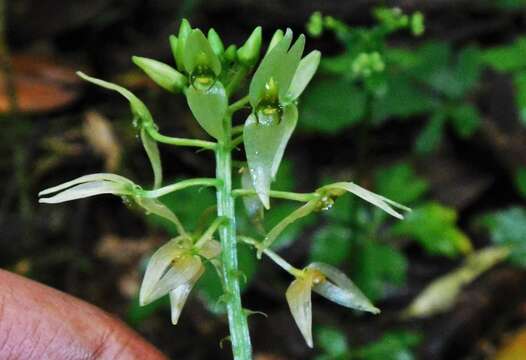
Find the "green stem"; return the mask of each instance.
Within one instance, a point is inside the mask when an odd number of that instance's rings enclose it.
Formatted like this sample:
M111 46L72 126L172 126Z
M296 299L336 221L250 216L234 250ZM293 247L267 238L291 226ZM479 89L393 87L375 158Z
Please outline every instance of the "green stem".
M235 149L239 145L243 142L243 135L239 135L238 137L234 138L231 142L231 150Z
M228 110L231 114L245 107L249 102L249 96L247 95L233 103L229 106Z
M276 198L301 202L307 202L321 197L318 193L299 193L283 191L277 191L271 190L268 195L273 198ZM234 197L243 196L257 195L257 192L255 190L247 189L233 189L232 193Z
M217 213L219 217L225 217L228 221L220 226L219 231L222 248L222 276L224 287L232 348L233 354L235 360L250 360L252 357L252 353L247 321L241 302L241 294L238 277L239 277L237 251L236 228L234 201L232 194L232 175L231 152L231 121L230 117L225 117L225 127L226 131L224 141L220 142L216 150L216 178L221 181L221 185L217 189Z
M213 178L196 178L192 179L185 180L163 187L153 190L144 190L140 192L140 195L147 198L157 198L163 196L172 192L195 186L212 186L216 187L220 186L221 182L220 180Z
M171 137L160 134L153 126L148 126L145 128L147 132L152 138L158 142L173 145L180 146L195 147L199 147L204 149L213 150L216 148L216 143L208 141L203 140Z

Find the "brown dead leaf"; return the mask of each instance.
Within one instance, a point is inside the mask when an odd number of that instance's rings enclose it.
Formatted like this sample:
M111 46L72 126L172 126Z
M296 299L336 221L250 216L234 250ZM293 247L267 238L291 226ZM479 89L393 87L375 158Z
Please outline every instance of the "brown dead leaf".
M118 168L120 164L122 151L121 146L117 140L111 123L105 117L98 113L91 110L90 112L86 113L83 128L83 134L87 141L96 153L104 158L105 162L105 170L109 172L115 172Z
M526 359L526 327L518 332L512 337L498 350L496 356L495 354L494 360L513 360Z
M136 262L141 257L145 254L153 250L158 244L158 239L150 237L138 239L126 239L113 234L105 234L97 244L96 251L97 256L107 259L118 264L128 264Z
M24 113L38 113L58 110L70 104L78 98L79 92L78 92L80 81L75 74L75 70L65 65L60 64L55 60L37 55L16 55L11 58L13 72L12 74L16 90L18 109ZM5 77L3 73L0 74L0 113L4 113L9 111L9 103L5 85Z

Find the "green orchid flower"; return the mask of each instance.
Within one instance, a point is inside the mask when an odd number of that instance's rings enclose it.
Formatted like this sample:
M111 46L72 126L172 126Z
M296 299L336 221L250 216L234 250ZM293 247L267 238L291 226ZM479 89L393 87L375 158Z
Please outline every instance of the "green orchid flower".
M298 119L297 100L313 77L318 67L321 55L319 51L313 51L302 59L305 42L305 38L302 34L291 47L292 32L289 28L281 38L282 32L277 31L271 43L275 43L263 58L252 79L249 90L249 98L253 111L245 122L243 135L248 164L254 187L265 208L270 208L269 195L271 183L276 175L287 144L295 128Z

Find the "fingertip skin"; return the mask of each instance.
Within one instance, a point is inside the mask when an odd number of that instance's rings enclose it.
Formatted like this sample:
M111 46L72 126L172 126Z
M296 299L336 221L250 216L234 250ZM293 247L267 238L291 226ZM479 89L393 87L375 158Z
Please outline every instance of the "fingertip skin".
M50 359L69 360L115 359L124 360L140 359L163 360L167 358L122 322L96 307L64 293L36 282L0 269L0 359L5 360L17 359L32 360Z

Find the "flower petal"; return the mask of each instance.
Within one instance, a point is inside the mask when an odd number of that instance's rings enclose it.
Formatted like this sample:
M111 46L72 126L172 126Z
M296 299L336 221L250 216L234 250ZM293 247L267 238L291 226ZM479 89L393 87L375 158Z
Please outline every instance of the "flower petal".
M316 199L308 202L295 210L284 218L274 227L269 231L262 243L262 248L269 248L279 235L291 224L297 221L302 218L307 216L313 212L317 207L318 200Z
M253 76L250 85L249 90L250 104L255 108L258 104L265 89L265 86L271 77L275 76L276 70L280 65L283 58L286 54L292 40L292 30L287 29L286 33L282 39L264 56Z
M177 239L173 239L158 249L152 256L149 262L142 282L139 296L141 305L145 305L154 300L150 300L151 294L158 282L166 271L175 257L181 254L182 250L180 243Z
M221 72L221 62L213 50L208 40L199 29L193 29L190 33L186 41L183 56L183 60L186 71L191 75L198 66L207 66L217 77Z
M316 72L320 62L321 54L319 51L316 50L311 52L305 57L300 61L290 85L287 95L287 99L290 101L297 99L302 93Z
M299 278L293 281L287 290L286 295L290 310L295 321L306 342L309 347L313 348L312 331L312 310L311 295L312 285L310 277L305 278Z
M123 87L116 84L92 77L89 76L81 72L77 72L77 75L85 80L90 82L94 84L119 93L129 101L132 112L143 124L153 124L153 119L148 109L144 103L131 92Z
M278 124L268 124L258 123L256 115L252 114L246 120L243 133L247 160L254 187L262 203L267 209L270 207L269 198L270 184L276 175L283 157L286 146L296 126L298 116L298 112L295 105L290 105L285 108Z
M143 146L146 152L152 168L154 176L154 189L159 188L162 184L163 175L161 162L158 145L156 141L151 137L144 127L140 131L140 135Z
M287 54L284 58L280 60L279 65L276 69L276 79L274 79L278 82L279 92L279 99L282 100L284 99L290 87L291 82L294 76L299 64L304 50L305 42L305 37L302 33L291 47Z
M39 196L45 195L63 190L71 187L78 184L95 181L110 181L124 183L122 184L134 185L134 183L128 179L119 175L108 173L96 173L82 176L75 179L53 187L44 190L38 193Z
M169 296L170 297L171 315L172 324L176 325L180 316L183 307L194 285L204 272L204 268L201 267L200 271L189 281L170 291Z
M145 209L147 213L155 214L172 222L176 225L179 235L186 235L184 228L178 217L166 206L157 199L151 198L147 198L138 196L134 198L135 202L140 206Z
M332 282L326 281L314 285L313 290L317 293L334 302L340 305L357 310L370 312L376 314L380 312L351 280L343 273L339 270L329 265L320 263L313 263L307 268L317 270L327 277Z
M332 184L322 187L328 189L337 189L346 191L350 192L368 202L378 207L396 218L403 219L403 216L392 208L390 205L397 207L404 210L408 210L408 208L404 206L372 192L351 182L340 182Z
M130 187L124 184L107 181L94 181L85 183L77 185L48 198L40 198L39 203L47 203L51 204L65 202L78 199L104 194L131 195L133 191Z
M172 290L191 280L202 268L201 260L198 256L186 255L182 255L181 257L173 261L171 266L168 270L155 285L150 295L146 300L148 303L156 300L167 294Z
M228 101L224 86L220 81L216 81L214 85L207 90L200 90L196 89L192 86L188 87L186 94L188 104L192 113L200 125L208 134L217 139L220 140L224 138L224 133L223 120L227 111L228 105Z

